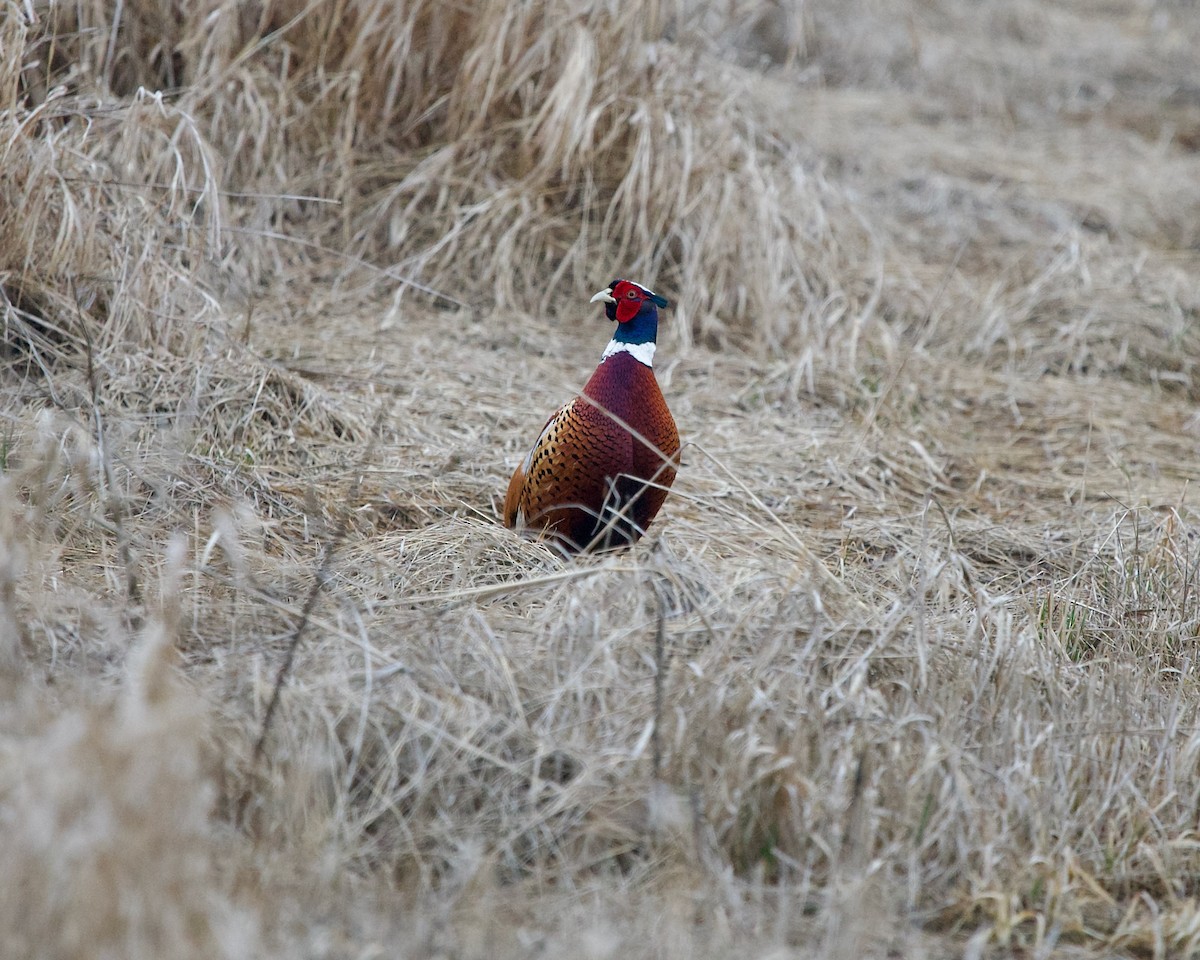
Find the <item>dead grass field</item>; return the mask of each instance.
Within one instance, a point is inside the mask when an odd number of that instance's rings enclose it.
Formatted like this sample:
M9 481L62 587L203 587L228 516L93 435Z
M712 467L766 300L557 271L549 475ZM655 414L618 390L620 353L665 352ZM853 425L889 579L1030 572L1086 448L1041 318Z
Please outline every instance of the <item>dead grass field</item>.
M1191 481L1200 474L1200 19L1186 0L920 0L819 2L520 0L65 4L4 0L0 17L0 689L0 935L11 958L700 958L1183 957L1200 953L1200 530ZM500 528L496 513L508 475L548 413L581 386L611 331L587 297L615 274L639 278L676 302L660 339L659 377L685 441L683 470L649 540L623 555L567 561ZM256 755L278 676L278 706Z

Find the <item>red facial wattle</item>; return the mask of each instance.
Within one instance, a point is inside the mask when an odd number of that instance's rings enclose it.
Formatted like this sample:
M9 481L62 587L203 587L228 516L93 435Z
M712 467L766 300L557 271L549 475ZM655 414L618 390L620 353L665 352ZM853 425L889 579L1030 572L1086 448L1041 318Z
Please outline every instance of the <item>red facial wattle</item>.
M612 288L612 295L616 302L615 310L617 322L622 323L630 321L637 315L643 304L645 297L643 293L636 285L626 281L620 281Z
M616 318L618 322L623 323L632 320L637 314L641 308L643 302L640 297L628 298L630 297L621 297L616 304Z

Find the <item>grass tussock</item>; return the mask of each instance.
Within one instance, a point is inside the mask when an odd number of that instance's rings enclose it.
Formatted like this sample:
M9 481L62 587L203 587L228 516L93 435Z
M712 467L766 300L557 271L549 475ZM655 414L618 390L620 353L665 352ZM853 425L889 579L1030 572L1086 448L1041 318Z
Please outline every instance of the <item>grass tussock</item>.
M216 1L179 10L153 4L8 5L0 22L0 687L0 853L12 879L0 896L0 925L14 957L526 956L534 952L592 957L1185 956L1196 951L1198 769L1196 472L1196 101L1189 74L1196 28L1175 6L998 4L510 3L270 3L253 8ZM686 441L679 481L650 539L625 555L567 560L497 524L502 485L546 415L580 385L605 336L584 298L617 273L640 277L679 304L664 332L658 375Z
M882 256L868 230L847 209L847 200L798 146L782 139L766 116L740 110L747 78L696 43L666 43L669 34L688 34L689 11L680 5L648 0L618 9L586 2L457 5L357 2L341 7L268 5L256 19L223 4L163 28L157 7L130 5L113 25L105 5L60 8L44 22L78 59L100 64L108 88L129 95L142 88L177 90L176 104L206 135L222 157L226 190L288 196L279 202L242 204L234 221L252 234L279 232L287 223L306 223L306 245L390 264L403 277L462 299L489 299L543 313L555 311L559 290L585 286L621 270L677 289L685 328L704 338L836 350L828 332L878 296ZM282 268L267 251L254 274Z

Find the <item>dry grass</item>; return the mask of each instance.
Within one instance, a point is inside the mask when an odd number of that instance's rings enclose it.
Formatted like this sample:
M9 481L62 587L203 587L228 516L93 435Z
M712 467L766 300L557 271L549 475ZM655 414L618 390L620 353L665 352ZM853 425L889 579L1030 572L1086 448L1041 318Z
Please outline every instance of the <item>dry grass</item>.
M1191 73L1199 33L1184 4L1031 3L467 2L152 5L8 3L0 19L0 306L4 319L0 445L0 854L9 871L0 917L11 956L614 957L1183 956L1200 950L1200 690L1196 678L1200 544L1189 482L1198 474L1200 104ZM580 385L607 335L584 297L616 273L641 276L680 304L664 329L659 376L685 438L684 468L651 541L624 555L568 561L499 527L495 512L509 471L545 415ZM294 654L269 729L263 721L287 655Z

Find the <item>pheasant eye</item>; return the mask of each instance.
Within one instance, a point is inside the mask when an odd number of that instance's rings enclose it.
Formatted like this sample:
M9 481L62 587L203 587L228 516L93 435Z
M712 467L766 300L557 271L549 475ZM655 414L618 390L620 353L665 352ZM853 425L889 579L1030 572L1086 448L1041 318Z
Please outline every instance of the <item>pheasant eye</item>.
M625 295L629 299L634 299L638 296L635 290L631 290Z

